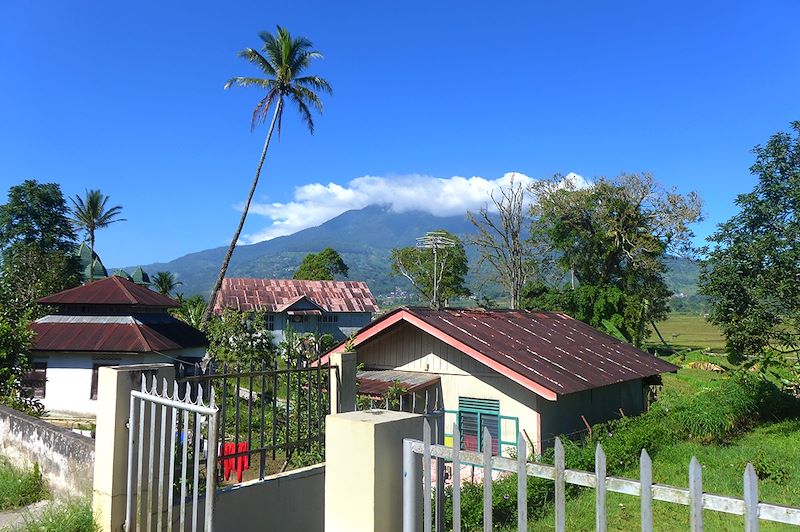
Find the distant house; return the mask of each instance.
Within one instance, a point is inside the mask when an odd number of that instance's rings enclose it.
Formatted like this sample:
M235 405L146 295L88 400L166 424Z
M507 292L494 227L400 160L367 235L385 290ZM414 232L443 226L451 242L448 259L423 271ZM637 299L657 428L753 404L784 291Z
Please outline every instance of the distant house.
M357 281L319 281L243 278L226 278L214 303L214 312L219 315L224 307L244 312L261 311L266 312L267 328L273 332L277 342L282 339L284 330L288 327L299 333L314 332L331 334L337 340L342 340L370 322L373 315L379 308L366 283Z
M167 308L179 306L174 300L118 276L113 276L40 299L37 303L56 307L56 312L35 321L31 326L36 335L31 353L33 370L26 380L30 392L41 400L47 410L94 416L96 408L98 368L102 366L185 361L191 363L197 362L205 355L207 343L204 333L168 315Z
M454 422L458 424L466 450L481 449L483 428L488 428L495 442L494 452L506 452L515 445L517 431L524 431L538 452L553 444L553 436L586 431L586 425L641 413L648 407L650 385L660 383L660 373L677 371L676 367L630 345L619 341L561 313L506 310L400 308L381 317L359 331L354 340L358 363L365 366L358 374L359 393L379 400L391 387L404 389L402 409L408 411L445 410L445 434L450 436ZM343 351L343 343L330 351Z

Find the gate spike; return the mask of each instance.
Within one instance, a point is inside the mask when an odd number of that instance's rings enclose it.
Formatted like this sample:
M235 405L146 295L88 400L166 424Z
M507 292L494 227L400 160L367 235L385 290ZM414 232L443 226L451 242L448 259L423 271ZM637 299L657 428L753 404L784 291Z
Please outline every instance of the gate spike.
M198 390L197 397L195 403L195 404L199 406L203 406L202 400L203 394L203 389L202 384L198 384Z
M162 388L162 397L167 398L169 398L169 385L167 380L165 376L163 379Z
M173 381L173 391L172 396L169 398L173 400L178 400L179 398L179 389L177 380Z
M143 394L147 392L146 383L147 375L143 371L142 376L140 390Z
M215 402L214 389L212 385L209 392L210 398L209 408L215 408ZM262 393L263 395L263 390Z
M150 393L154 395L158 395L157 388L157 376L154 375L153 378L152 382L151 391Z

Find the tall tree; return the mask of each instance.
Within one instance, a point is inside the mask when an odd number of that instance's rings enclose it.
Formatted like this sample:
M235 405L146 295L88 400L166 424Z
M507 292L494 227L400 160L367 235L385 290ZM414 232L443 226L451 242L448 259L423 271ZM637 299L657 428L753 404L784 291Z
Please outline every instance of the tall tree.
M333 280L337 274L347 278L349 268L338 253L334 249L329 247L318 253L311 253L307 254L303 261L293 275L293 279L304 280Z
M469 221L478 229L478 234L471 240L479 249L482 263L487 262L494 271L494 277L507 291L511 308L518 309L520 294L523 287L530 279L535 270L534 247L526 244L523 234L523 227L528 221L524 207L526 190L522 183L516 183L512 177L508 186L491 193L492 209L487 205L480 209L477 215L468 212Z
M441 308L450 298L471 295L465 284L465 277L468 272L468 261L463 244L459 238L444 230L429 233L425 236L433 235L440 243L436 246L429 245L425 247L415 246L393 249L391 253L391 267L393 274L402 276L409 280L416 291L433 308Z
M234 250L244 225L266 156L272 134L276 126L280 136L283 109L285 102L294 103L312 135L315 129L310 107L314 108L321 113L324 106L317 92L324 92L330 94L332 90L328 82L322 77L304 74L313 61L322 58L322 54L313 49L312 41L304 37L294 37L284 28L278 26L275 36L268 32L262 32L258 35L264 43L260 52L252 48L248 48L239 52L239 56L256 66L264 77L235 77L226 82L225 89L235 86L246 87L256 87L267 92L256 106L252 115L251 128L255 128L258 123L265 122L271 108L274 108L270 125L256 169L255 175L237 227L224 258L219 274L211 293L208 307L204 316L203 325L210 319L216 296L220 289Z
M760 360L780 352L797 352L800 344L800 120L791 124L792 133L780 132L772 136L765 145L753 148L756 158L749 171L759 179L752 192L739 195L735 201L740 211L718 227L715 233L708 238L707 260L702 266L699 291L710 298L712 307L708 320L720 327L725 337L729 360L739 362L750 356Z
M169 296L171 292L175 290L180 285L184 283L176 280L175 275L171 272L161 271L156 273L153 279L153 284L158 292L164 295Z
M664 318L668 309L669 292L663 277L665 269L663 260L667 252L686 255L691 251L692 232L689 226L701 219L702 202L694 192L682 196L674 190L665 190L648 174L624 174L613 180L602 178L587 188L579 189L570 181L560 178L536 183L532 190L536 199L532 207L532 238L537 241L547 240L559 254L557 261L564 273L573 273L579 286L536 287L530 290L527 306L553 306L595 326L606 320L624 332L634 344L639 344L646 336L645 324Z
M40 316L43 311L34 301L46 295L75 286L80 282L80 263L75 254L75 234L67 214L68 210L59 185L53 183L41 184L33 180L29 180L10 188L7 203L0 206L0 248L2 259L0 275L0 401L32 413L37 411L35 401L26 402L19 394L21 377L29 366L28 358L32 337L29 327L30 321Z
M26 180L21 184L9 188L7 204L0 206L0 251L5 251L16 244L33 245L42 252L53 252L70 253L74 251L76 235L70 222L63 195L59 185L55 183L40 184L35 180Z
M92 266L95 254L95 230L108 227L112 223L126 220L120 217L122 206L105 207L110 197L105 195L99 190L88 190L83 197L77 195L71 199L73 206L72 211L73 221L80 229L84 230L89 238L90 248L90 264ZM94 267L90 266L89 271L89 282L94 281Z

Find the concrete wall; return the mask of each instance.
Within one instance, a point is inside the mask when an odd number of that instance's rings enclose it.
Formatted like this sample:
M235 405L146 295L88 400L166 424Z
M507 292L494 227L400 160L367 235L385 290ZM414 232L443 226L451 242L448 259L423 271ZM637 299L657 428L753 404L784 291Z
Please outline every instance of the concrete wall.
M95 363L109 366L162 363L172 363L173 360L154 353L150 354L124 354L70 353L36 353L32 359L36 362L47 362L45 396L42 403L48 411L69 414L93 417L97 414L97 401L91 398L92 367ZM173 358L186 357L203 357L204 349L173 350L169 353Z
M260 481L253 481L220 490L217 494L214 521L215 530L222 532L252 532L270 530L321 532L324 528L325 478L325 464L316 465L268 477Z
M32 467L33 463L38 463L41 471L51 490L56 493L68 496L82 495L90 496L92 492L93 473L95 454L95 443L92 439L0 405L0 454L6 458L13 464L24 467Z

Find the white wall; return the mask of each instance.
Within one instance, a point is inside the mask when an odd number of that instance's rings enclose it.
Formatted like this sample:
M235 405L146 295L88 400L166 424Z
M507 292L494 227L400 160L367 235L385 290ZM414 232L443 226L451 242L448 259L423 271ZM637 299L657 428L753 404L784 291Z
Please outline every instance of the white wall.
M172 363L174 360L155 353L143 354L121 354L73 353L56 352L52 353L34 353L33 362L47 362L45 396L42 402L46 410L51 412L92 417L96 415L98 401L91 399L92 368L94 364L109 365L124 365L162 363ZM167 352L170 357L201 357L205 353L205 349L187 349Z

